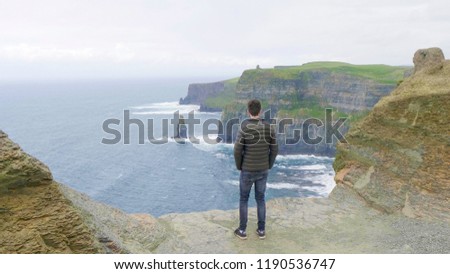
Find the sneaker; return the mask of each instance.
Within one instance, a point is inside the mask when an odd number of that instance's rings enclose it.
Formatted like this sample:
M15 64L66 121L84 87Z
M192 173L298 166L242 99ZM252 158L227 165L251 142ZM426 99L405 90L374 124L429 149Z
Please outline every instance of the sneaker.
M245 231L244 230L240 230L238 227L234 232L234 235L243 240L247 239L247 236Z
M266 235L265 237L265 231L263 230L258 229L257 228L256 233L260 239L265 239Z

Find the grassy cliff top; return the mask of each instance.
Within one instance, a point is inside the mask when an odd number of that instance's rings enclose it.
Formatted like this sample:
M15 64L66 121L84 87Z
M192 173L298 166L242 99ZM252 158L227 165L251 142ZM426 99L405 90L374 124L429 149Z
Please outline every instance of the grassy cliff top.
M229 104L235 100L236 93L235 95L236 86L240 78L241 77L237 77L235 78L234 78L222 81L224 84L224 91L219 94L216 96L212 96L206 99L205 104L209 107L215 108L219 108L223 109L227 104Z
M404 74L411 67L403 66L392 66L379 64L369 65L357 65L341 62L312 62L297 66L277 66L273 68L261 69L251 69L243 72L241 79L246 81L275 78L277 79L290 80L298 79L300 72L316 70L326 70L337 73L349 74L350 75L372 79L378 82L389 84L396 84L399 79L402 79Z
M276 66L273 68L261 68L245 70L240 77L224 80L224 91L217 95L208 97L205 101L205 105L212 108L231 109L241 109L241 105L235 105L238 103L236 97L240 86L252 85L256 83L261 86L269 85L274 82L291 81L298 80L305 76L301 74L303 72L322 71L359 77L369 79L379 83L394 85L404 78L405 73L413 67L401 66L375 65L357 65L341 62L312 62L297 66ZM286 109L287 114L292 115L305 111L296 106L296 99L293 98L290 110ZM314 116L314 110L307 110L308 114ZM323 105L317 111L323 112Z

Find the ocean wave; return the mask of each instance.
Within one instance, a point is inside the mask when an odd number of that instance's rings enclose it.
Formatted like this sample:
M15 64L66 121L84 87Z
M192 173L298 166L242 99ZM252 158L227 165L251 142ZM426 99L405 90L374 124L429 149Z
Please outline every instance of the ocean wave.
M281 189L299 189L300 187L300 185L288 183L268 183L267 186L267 188L280 190Z
M335 181L334 180L334 173L329 173L320 175L311 178L314 185L310 186L304 186L303 188L314 192L318 194L319 196L326 197L329 195L336 185Z
M216 158L223 159L228 159L227 155L223 153L217 153L215 154Z
M304 165L291 165L288 163L286 164L275 164L274 166L281 169L299 170L304 171L317 171L326 170L328 169L326 165L322 164Z
M325 165L321 164L317 164L313 165L306 165L294 166L290 167L290 169L299 170L325 170L328 168Z
M239 182L240 184L239 180L227 180L224 182L232 185L239 186Z
M267 183L267 188L272 189L280 190L283 189L300 189L301 187L300 185L289 183ZM237 186L239 186L239 180L226 180L225 182L232 185Z
M181 105L177 101L173 102L169 102L155 103L137 106L130 107L130 109L137 110L132 112L133 115L173 115L177 110L181 114L186 114L192 111L198 112L199 108L199 105Z
M277 160L296 160L305 159L309 159L314 158L312 159L329 160L334 160L334 158L333 157L321 156L312 155L300 154L295 154L291 155L279 155L277 156Z
M221 143L223 142L215 143L209 143L205 141L206 137L207 136L202 136L204 137L196 137L200 140L199 141L198 143L192 143L195 149L196 148L200 150L209 152L213 152L221 150L228 150L233 148L234 146L233 144ZM208 139L213 140L217 139L217 134L209 134ZM187 142L191 142L188 139Z
M180 105L179 102L175 101L171 101L173 102L165 102L153 103L137 106L132 106L129 108L134 109L152 109L156 108L161 109L174 109L180 107L193 106L199 108L199 105Z

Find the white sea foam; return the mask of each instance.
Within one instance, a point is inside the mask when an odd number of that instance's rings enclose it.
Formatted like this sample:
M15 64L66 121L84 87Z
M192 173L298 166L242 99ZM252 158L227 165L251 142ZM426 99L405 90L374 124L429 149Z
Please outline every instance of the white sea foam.
M284 183L268 183L267 186L267 188L276 189L299 189L300 187L300 186L296 184Z
M290 160L308 159L315 158L313 159L329 160L333 160L335 159L331 157L321 156L312 155L298 154L294 154L292 155L279 155L277 156L277 160L283 160L281 161Z
M317 164L313 165L307 165L295 166L289 167L290 169L299 170L325 170L328 168L325 165L321 164Z
M275 167L282 169L298 170L307 171L315 171L327 170L327 166L326 166L323 164L305 165L298 165L280 164L275 164Z
M215 156L220 159L227 159L228 158L226 154L222 153L216 153Z
M327 197L331 192L335 186L336 185L334 179L334 173L326 173L328 174L323 174L316 176L313 177L312 180L314 184L313 186L304 186L303 188L314 192L323 197Z
M131 109L138 110L131 113L134 115L173 115L177 110L181 114L185 115L191 111L198 112L200 106L196 105L181 105L177 102L164 102L162 103L156 103L138 106L134 106L129 108Z
M285 189L300 189L300 185L288 183L267 183L267 188L272 189L278 189L276 190ZM239 181L237 180L227 180L226 183L237 186L239 185Z
M152 109L156 108L163 109L171 109L176 108L179 106L197 106L198 108L198 105L180 105L177 101L174 101L170 102L165 102L146 104L147 105L133 106L129 108L134 109Z
M220 142L220 143L217 144L219 147L228 149L232 149L234 148L234 144Z
M192 143L194 147L200 150L210 152L214 152L220 150L228 149L232 149L234 145L232 144L228 144L220 142L221 143L209 143L204 140L208 139L210 140L214 140L217 138L217 134L209 134L208 136L198 137L199 141L198 143ZM189 140L186 142L190 142Z
M232 185L239 186L239 180L226 180L225 182Z

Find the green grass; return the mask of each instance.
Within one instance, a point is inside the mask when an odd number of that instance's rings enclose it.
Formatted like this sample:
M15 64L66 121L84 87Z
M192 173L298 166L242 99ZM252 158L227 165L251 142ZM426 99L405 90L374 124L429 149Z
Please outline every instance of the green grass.
M235 92L237 83L238 83L239 77L227 80L224 81L224 92L222 92L218 95L214 97L210 97L205 100L205 105L209 107L215 108L219 108L223 109L227 105L231 103L235 100L236 96Z
M317 70L327 70L335 73L353 75L353 76L372 79L377 82L394 85L403 79L403 76L408 67L400 66L374 65L356 65L340 62L312 62L299 66L293 66L279 67L264 69L252 69L244 71L241 77L234 78L224 81L225 91L216 96L208 98L205 102L206 106L214 108L225 108L228 104L232 104L236 98L236 87L238 83L257 83L260 85L266 85L270 82L288 80L296 80L302 77L308 78L308 74L299 74L302 72Z
M250 83L257 83L262 86L271 83L279 81L304 79L305 81L309 77L307 73L300 72L316 71L318 70L341 74L345 74L363 78L371 79L377 82L382 83L395 85L402 80L405 72L411 68L403 66L373 65L356 65L340 62L312 62L297 66L291 66L262 69L252 69L244 71L242 76L224 81L225 91L216 96L208 98L205 103L208 107L221 108L225 112L235 113L245 109L245 106L236 103L236 87L239 83L243 84ZM290 103L289 106L285 106L279 109L278 114L279 117L299 118L301 119L310 118L316 118L323 119L325 114L325 108L333 108L323 104L319 98L309 98L306 100L298 98L296 94L291 94L282 99ZM345 113L334 110L333 114L336 119L339 117L348 117L348 123L352 124L358 121L367 115L368 111L349 113ZM268 107L268 103L262 100L264 110Z
M350 65L346 66L336 67L331 70L335 72L343 73L365 78L369 78L381 83L392 84L396 84L403 79L405 71L409 69L408 67L398 67L383 65Z
M250 81L257 81L263 84L275 79L286 80L294 80L299 78L299 72L317 70L326 70L337 73L342 73L364 78L368 78L381 83L391 84L395 84L402 79L405 72L410 67L400 66L376 65L356 65L340 62L313 62L298 66L279 67L264 69L252 69L244 71L241 79L243 82Z

